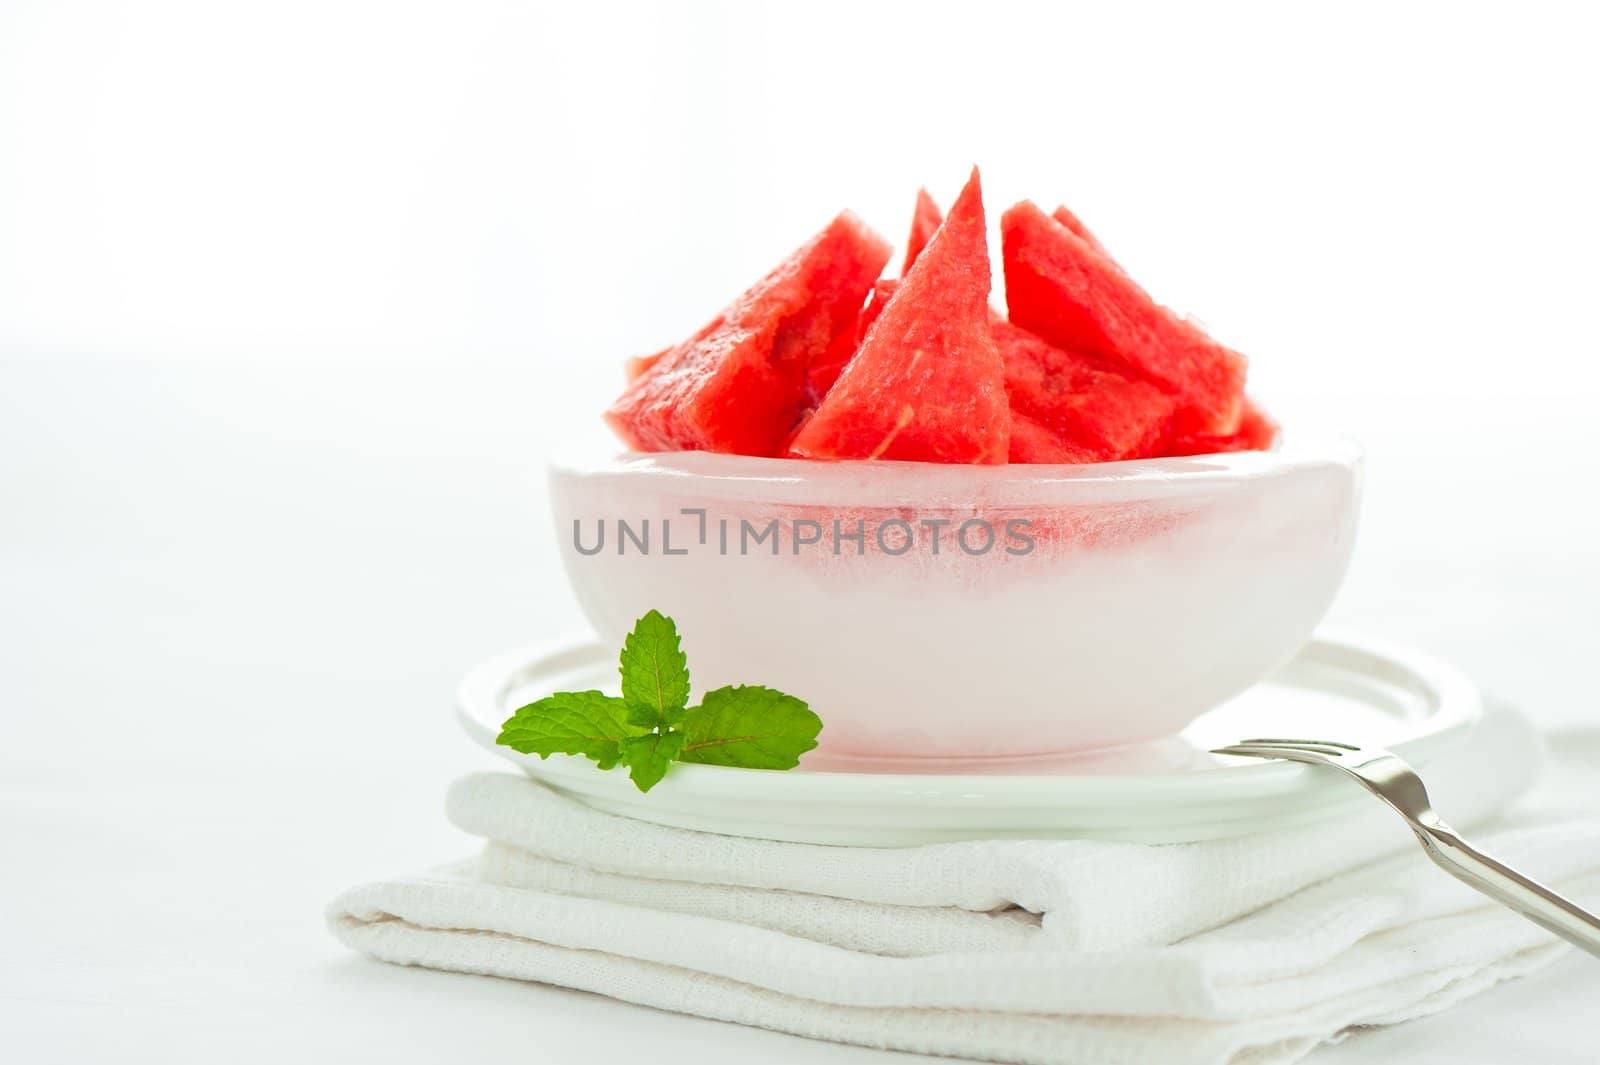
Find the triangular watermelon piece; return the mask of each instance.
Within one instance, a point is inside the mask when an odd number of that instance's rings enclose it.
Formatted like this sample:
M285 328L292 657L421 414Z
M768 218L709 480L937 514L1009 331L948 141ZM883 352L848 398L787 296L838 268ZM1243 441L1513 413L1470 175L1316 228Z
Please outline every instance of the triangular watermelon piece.
M1175 430L1211 432L1234 425L1239 413L1246 366L1244 357L1214 341L1196 326L1153 301L1135 282L1067 227L1049 217L1027 200L1006 211L1001 224L1007 303L1011 320L1054 344L1127 369L1155 384L1177 400Z
M872 317L877 317L873 302L878 299L878 288L887 282L879 280L874 286L865 306L859 312L852 326L836 334L824 353L813 361L807 369L802 418L808 416L820 404L858 348Z
M1106 461L1096 449L1070 443L1043 425L1018 414L1013 410L1008 462L1016 464L1086 464Z
M943 221L943 214L925 188L919 190L911 228L908 238L905 262L901 272L904 277ZM858 322L857 331L858 345L899 286L900 281L896 279L881 279L876 283Z
M813 364L828 359L839 336L852 339L865 296L892 254L891 246L850 212L843 213L691 338L664 353L632 381L605 417L628 447L645 451L700 450L749 455L778 455L811 401L807 375Z
M1113 265L1117 265L1114 259L1104 245L1072 211L1063 205L1057 207L1052 213L1051 217L1072 232Z
M864 339L871 327L900 286L901 281L896 279L881 279L876 282L857 323L857 343Z
M924 249L942 223L943 217L939 207L925 188L919 188L912 223L908 238L904 262L901 272L902 277L908 274L914 262Z
M1004 388L1004 367L988 328L989 265L979 174L976 169L946 218L867 333L863 343L815 414L803 426L790 447L793 456L817 459L885 459L955 463L1005 463L1009 450L1010 416Z
M672 350L668 348L646 356L638 356L627 359L624 365L626 379L631 382L644 374Z
M826 357L814 364L808 375L814 408L828 392L870 328L899 286L899 280L886 278L876 282L858 319L854 333L837 339ZM936 203L925 189L919 189L902 272L903 277L944 219Z
M861 317L856 318L856 347L861 347L861 342L866 340L873 323L894 298L894 293L899 290L899 281L887 276L872 286L872 293L867 298L867 305L861 309Z
M991 322L992 333L1004 361L1006 389L1013 419L1009 461L1021 463L1053 463L1114 461L1154 455L1165 438L1175 402L1152 383L1063 349L997 316Z
M1227 452L1262 450L1270 450L1277 439L1280 426L1247 396L1243 403L1237 426L1229 433L1192 433L1172 438L1162 447L1161 454L1170 457L1188 456Z

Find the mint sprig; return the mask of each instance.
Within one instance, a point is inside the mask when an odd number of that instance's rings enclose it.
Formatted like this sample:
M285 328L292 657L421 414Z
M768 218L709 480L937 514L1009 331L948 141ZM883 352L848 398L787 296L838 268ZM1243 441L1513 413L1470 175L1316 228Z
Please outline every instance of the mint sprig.
M728 686L704 694L701 704L688 713L682 727L687 742L679 760L707 764L783 770L797 765L800 756L815 747L821 722L804 701L776 690L760 686Z
M626 739L642 736L650 730L630 723L622 700L592 690L575 692L558 692L520 708L504 724L496 742L524 753L539 753L543 758L552 753L583 755L593 760L603 769L610 769L622 760L621 744Z
M636 787L645 793L662 780L673 761L781 771L795 767L801 755L814 748L823 723L803 700L764 686L727 686L705 693L700 704L689 708L690 684L686 659L674 621L653 609L638 620L620 652L621 698L597 691L557 692L517 709L504 724L496 743L545 758L554 753L584 755L604 770L625 764Z
M630 723L651 728L674 724L682 719L690 695L689 672L674 621L652 609L637 620L634 629L626 638L620 656L621 691Z

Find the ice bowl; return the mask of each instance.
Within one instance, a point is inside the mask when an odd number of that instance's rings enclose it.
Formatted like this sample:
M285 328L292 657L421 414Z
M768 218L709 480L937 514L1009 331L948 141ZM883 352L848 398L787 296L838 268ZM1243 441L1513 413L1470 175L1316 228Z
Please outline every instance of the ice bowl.
M806 699L825 723L810 769L901 763L920 770L979 769L986 763L1053 759L1165 737L1271 674L1304 644L1332 601L1348 565L1359 512L1362 452L1351 440L1287 442L1280 450L1086 465L957 466L879 461L829 463L691 452L646 454L580 447L555 456L550 474L552 508L564 563L577 598L601 639L618 647L638 616L655 608L678 622L696 693L727 684L764 684Z

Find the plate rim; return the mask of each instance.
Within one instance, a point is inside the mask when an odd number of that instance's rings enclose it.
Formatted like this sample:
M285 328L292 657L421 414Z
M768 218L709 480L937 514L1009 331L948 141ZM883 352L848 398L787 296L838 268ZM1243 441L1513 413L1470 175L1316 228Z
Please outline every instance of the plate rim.
M798 769L784 772L682 763L651 791L686 800L739 799L829 805L892 800L936 803L945 808L1004 808L1009 805L1036 807L1042 799L1075 807L1164 805L1181 796L1218 800L1304 797L1314 767L1287 761L1222 766L1216 771L1081 774L864 772ZM576 755L529 756L494 743L497 732L480 713L486 701L494 705L530 671L578 667L612 655L595 637L530 644L493 656L472 668L456 687L456 718L473 741L532 774L585 792L638 798L625 774L598 772L590 761ZM1428 653L1400 643L1330 627L1317 631L1285 666L1309 655L1354 657L1380 663L1421 683L1435 709L1421 720L1428 728L1389 744L1390 750L1420 766L1476 724L1483 712L1481 691L1459 669Z

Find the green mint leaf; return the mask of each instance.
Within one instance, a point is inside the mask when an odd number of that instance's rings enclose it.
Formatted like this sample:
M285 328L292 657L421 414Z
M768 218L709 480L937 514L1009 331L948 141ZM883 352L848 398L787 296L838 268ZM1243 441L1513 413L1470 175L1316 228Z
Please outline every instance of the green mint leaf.
M629 768L629 777L641 792L647 792L664 777L671 762L680 756L686 742L686 735L681 732L666 732L630 737L620 742L621 759Z
M626 718L629 723L651 730L658 728L668 728L681 722L687 711L684 707L671 708L664 712L652 707L630 705L627 710Z
M630 724L654 731L661 722L661 714L655 707L629 705L626 711L626 720Z
M674 621L652 609L638 620L625 642L620 655L622 696L629 709L627 721L640 727L655 728L671 724L681 719L689 698L690 684L686 661Z
M598 691L558 692L517 709L503 725L496 742L524 753L585 755L605 769L625 764L636 787L645 793L662 780L674 760L724 766L781 770L796 767L801 755L814 748L823 724L802 700L763 686L729 686L707 693L699 705L688 710L689 674L674 621L652 609L637 621L620 654L621 699Z
M679 760L717 765L780 770L796 767L800 755L814 748L823 723L804 701L776 690L760 686L728 686L706 693L700 705L688 711L681 725L687 740Z
M556 693L519 708L503 725L496 742L523 753L537 753L542 759L553 753L579 754L589 757L603 769L610 769L621 760L621 743L646 731L628 722L626 707L623 700L594 691Z

